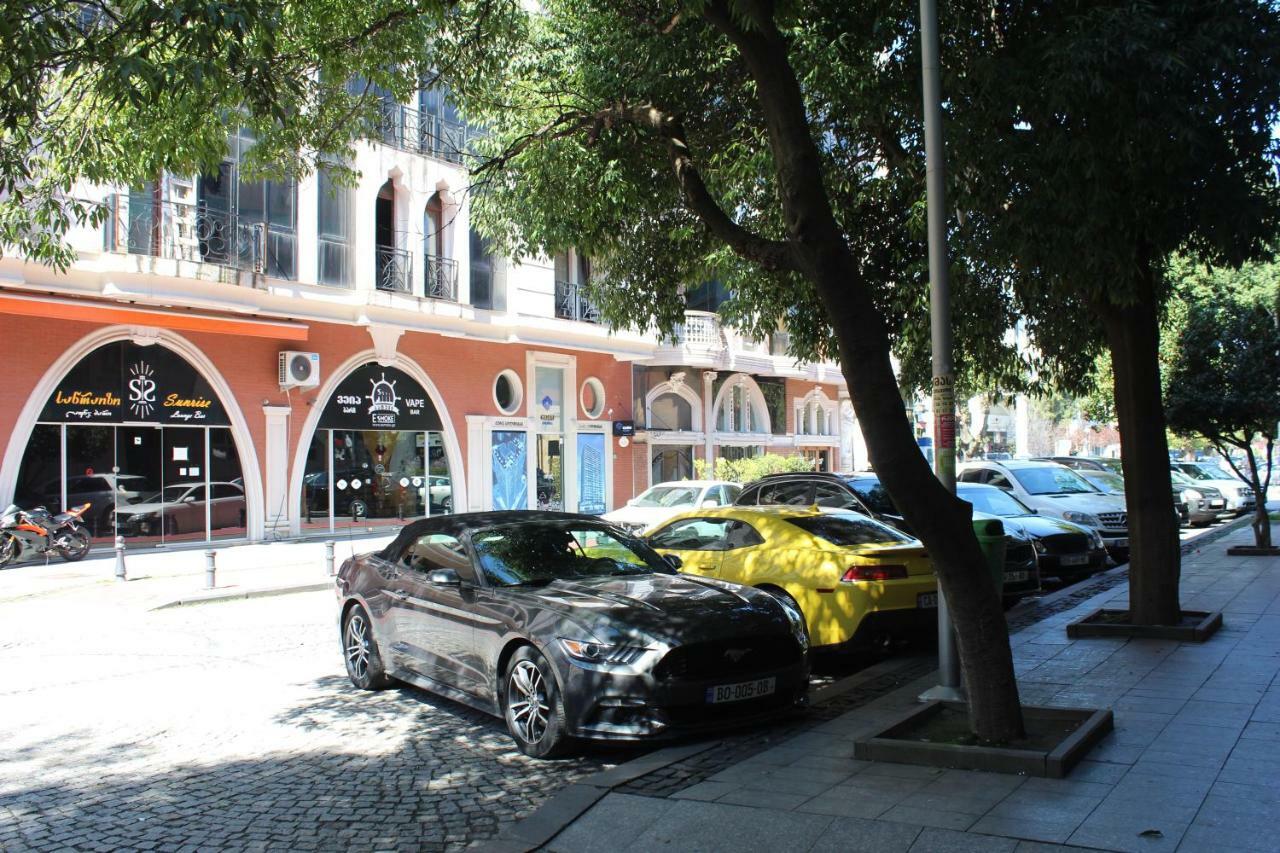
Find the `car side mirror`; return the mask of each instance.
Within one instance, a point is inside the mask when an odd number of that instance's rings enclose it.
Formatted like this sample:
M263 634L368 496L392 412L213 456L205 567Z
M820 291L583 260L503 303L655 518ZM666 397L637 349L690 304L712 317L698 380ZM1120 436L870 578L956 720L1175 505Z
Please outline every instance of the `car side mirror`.
M438 586L461 586L461 578L455 569L444 568L431 571L428 577L430 584Z
M191 495L187 495L182 498L182 503L190 504L195 502L195 497Z
M719 502L713 499L708 499L701 502L700 508L715 508L720 506Z
M670 565L672 569L679 571L683 564L681 558L675 555L669 554L663 556L664 560Z
M635 498L632 498L627 500L625 505L628 506L634 506L635 504Z

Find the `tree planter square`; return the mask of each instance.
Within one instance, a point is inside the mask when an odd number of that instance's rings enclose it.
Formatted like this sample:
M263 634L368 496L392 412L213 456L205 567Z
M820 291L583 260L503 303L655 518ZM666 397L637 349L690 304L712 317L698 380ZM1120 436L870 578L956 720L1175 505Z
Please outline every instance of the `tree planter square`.
M1221 627L1223 621L1222 612L1181 611L1181 623L1174 625L1133 625L1128 620L1129 610L1100 609L1067 626L1067 636L1073 638L1105 637L1112 638L1168 639L1186 642L1204 642Z
M1280 547L1236 546L1232 546L1227 549L1228 556L1280 556Z
M964 703L935 700L905 713L879 733L855 743L855 759L870 760L958 769L981 770L1062 779L1113 726L1113 715L1110 709L1098 710L1024 706L1022 711L1029 737L1029 744L1000 747L922 740L947 716L963 715L967 720L967 707Z

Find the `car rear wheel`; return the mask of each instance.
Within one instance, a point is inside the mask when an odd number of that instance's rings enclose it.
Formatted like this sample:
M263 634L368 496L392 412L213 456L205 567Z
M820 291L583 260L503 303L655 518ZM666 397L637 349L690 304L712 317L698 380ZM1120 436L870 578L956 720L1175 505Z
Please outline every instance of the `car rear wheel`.
M550 665L542 654L529 645L516 650L509 663L504 677L503 698L504 717L509 731L521 751L530 756L542 758L552 757L563 750L568 740L564 730L565 717L562 697Z
M390 686L391 680L386 674L372 631L368 615L362 606L356 605L350 609L344 621L342 635L345 666L350 679L356 687L366 690L380 690Z

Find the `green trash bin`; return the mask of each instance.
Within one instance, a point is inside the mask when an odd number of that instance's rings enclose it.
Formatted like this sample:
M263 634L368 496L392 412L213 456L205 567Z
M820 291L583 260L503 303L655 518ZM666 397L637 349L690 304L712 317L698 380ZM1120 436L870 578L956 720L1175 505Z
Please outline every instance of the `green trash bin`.
M973 527L979 543L986 557L998 596L1003 596L1003 589L1006 553L1006 538L1003 523L998 516L975 511L973 515Z

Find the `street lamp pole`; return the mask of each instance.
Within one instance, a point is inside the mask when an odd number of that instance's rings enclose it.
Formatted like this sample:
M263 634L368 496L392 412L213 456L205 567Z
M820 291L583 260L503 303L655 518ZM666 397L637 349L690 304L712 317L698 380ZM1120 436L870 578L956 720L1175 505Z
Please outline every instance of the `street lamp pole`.
M946 238L945 164L942 131L939 45L936 0L920 0L923 107L926 157L928 246L929 253L932 366L932 390L934 421L934 465L936 476L949 491L955 493L955 409L950 300ZM920 699L963 700L958 652L947 600L939 585L938 611L939 684L924 693Z

